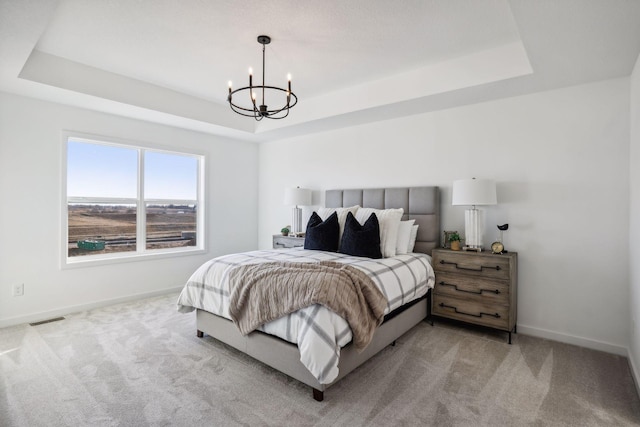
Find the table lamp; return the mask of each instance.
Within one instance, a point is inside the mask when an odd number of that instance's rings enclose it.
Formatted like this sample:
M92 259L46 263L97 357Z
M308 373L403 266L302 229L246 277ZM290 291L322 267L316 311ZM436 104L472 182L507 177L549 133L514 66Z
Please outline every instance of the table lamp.
M471 206L470 209L465 210L465 246L463 250L482 251L482 236L483 232L482 227L483 224L481 211L475 207L481 205L497 205L496 185L494 181L477 179L467 179L457 180L453 182L452 200L452 205L460 205Z

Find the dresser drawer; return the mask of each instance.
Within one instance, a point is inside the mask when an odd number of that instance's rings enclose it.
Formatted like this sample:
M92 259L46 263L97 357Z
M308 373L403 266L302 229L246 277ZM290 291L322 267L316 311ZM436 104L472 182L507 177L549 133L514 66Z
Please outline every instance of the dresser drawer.
M460 299L456 297L434 294L432 314L441 316L495 328L508 331L510 330L509 317L509 306Z
M509 282L500 280L445 272L436 272L436 282L434 292L443 295L457 297L461 299L497 304L509 305Z
M437 276L439 272L459 273L474 276L478 276L497 279L509 280L510 276L510 258L492 255L485 256L480 254L446 251L434 251L433 261L434 268Z
M283 248L287 248L300 247L304 246L304 237L296 237L277 235L273 235L273 249Z

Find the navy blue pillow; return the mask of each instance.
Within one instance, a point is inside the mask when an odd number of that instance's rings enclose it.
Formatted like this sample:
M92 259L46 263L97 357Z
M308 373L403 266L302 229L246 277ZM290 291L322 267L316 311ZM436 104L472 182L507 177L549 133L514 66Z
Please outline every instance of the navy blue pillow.
M371 258L382 258L380 243L379 221L373 212L363 225L360 224L350 211L347 216L344 230L340 246L340 252L345 254Z
M332 213L324 222L316 212L313 213L307 225L304 244L304 249L308 249L335 252L338 252L339 236L339 226L337 214L336 212Z

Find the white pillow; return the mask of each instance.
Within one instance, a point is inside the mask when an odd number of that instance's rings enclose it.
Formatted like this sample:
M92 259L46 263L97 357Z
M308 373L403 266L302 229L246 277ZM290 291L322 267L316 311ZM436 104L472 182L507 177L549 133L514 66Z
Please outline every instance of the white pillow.
M408 250L409 243L412 229L415 220L408 220L406 221L401 221L398 228L398 234L396 244L396 254L406 254Z
M387 209L383 210L370 208L359 208L355 215L360 224L364 224L373 212L376 214L380 228L381 251L383 257L391 257L396 255L396 245L398 230L403 213L404 212L402 208L396 209Z
M419 225L413 225L411 229L411 233L409 241L409 244L407 249L408 253L412 253L414 249L417 236L417 233Z
M320 218L324 221L334 212L338 213L337 214L339 226L339 244L341 241L345 226L346 220L349 211L355 216L357 211L360 207L358 204L354 206L345 208L321 208L316 211Z

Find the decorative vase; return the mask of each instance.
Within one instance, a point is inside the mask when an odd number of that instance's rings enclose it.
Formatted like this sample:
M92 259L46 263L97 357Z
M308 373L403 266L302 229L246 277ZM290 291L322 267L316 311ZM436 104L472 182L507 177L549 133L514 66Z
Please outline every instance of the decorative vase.
M451 250L458 251L460 250L460 241L451 241Z

